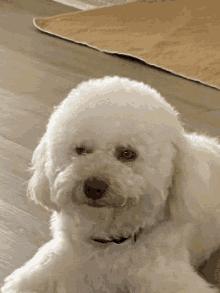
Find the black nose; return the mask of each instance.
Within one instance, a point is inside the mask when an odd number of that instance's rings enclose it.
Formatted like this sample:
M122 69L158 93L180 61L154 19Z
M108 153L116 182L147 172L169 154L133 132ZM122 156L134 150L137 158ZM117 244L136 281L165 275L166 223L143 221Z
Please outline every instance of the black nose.
M103 181L96 178L88 178L84 183L84 192L87 198L94 199L92 200L97 200L103 197L108 187L108 185Z

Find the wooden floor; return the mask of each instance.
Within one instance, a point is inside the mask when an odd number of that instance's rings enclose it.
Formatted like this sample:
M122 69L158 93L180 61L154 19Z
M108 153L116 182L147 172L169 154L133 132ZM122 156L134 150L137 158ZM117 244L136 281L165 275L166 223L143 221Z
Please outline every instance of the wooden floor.
M26 197L26 183L29 178L28 168L32 153L45 129L46 122L54 106L65 98L68 92L79 83L88 79L102 77L106 75L118 75L135 79L149 84L154 87L174 105L180 113L186 129L190 131L197 131L219 137L220 129L220 91L167 73L126 57L113 56L39 32L32 24L33 17L40 16L50 16L66 12L73 12L77 9L47 0L0 0L0 105L1 109L0 124L0 190L1 194L0 203L0 282L11 272L33 256L37 249L50 238L48 226L49 214L39 207L28 201ZM213 281L213 269L217 261L217 254L205 268L204 271L208 279Z

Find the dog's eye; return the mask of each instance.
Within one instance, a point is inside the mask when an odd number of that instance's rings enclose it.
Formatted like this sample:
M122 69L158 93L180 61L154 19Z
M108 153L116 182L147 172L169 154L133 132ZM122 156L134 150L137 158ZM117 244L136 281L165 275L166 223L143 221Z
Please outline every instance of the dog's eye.
M91 149L87 149L84 147L78 147L76 148L75 149L77 154L80 155L85 155L93 152L92 151Z
M128 162L133 161L137 158L137 153L130 149L120 148L116 150L116 157L120 160L124 162Z

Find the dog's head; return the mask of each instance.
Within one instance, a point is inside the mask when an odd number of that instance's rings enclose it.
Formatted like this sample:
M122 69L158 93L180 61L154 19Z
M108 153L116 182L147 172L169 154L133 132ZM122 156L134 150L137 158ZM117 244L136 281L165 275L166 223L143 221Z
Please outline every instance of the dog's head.
M141 83L118 77L107 77L103 79L93 80L80 84L76 89L72 90L66 99L56 108L49 121L46 132L34 153L32 163L33 175L29 184L29 192L32 199L49 209L57 211L59 216L59 223L55 229L66 230L67 233L77 236L81 235L85 239L91 239L102 242L108 242L112 241L119 243L130 237L135 236L141 229L151 227L164 218L165 208L170 188L174 179L176 157L179 144L183 144L182 140L181 127L177 119L177 113L156 91Z

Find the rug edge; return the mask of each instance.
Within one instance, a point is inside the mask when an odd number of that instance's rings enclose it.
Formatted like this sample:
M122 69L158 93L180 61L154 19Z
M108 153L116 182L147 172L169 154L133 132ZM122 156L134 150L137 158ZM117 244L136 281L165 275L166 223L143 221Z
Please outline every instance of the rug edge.
M148 62L141 58L137 56L126 53L115 51L113 51L103 50L95 46L89 45L88 43L84 42L80 42L73 39L64 37L60 35L53 33L44 29L43 29L36 24L36 20L41 20L46 18L44 17L36 17L34 18L33 19L33 23L36 28L40 31L47 34L66 40L70 42L74 42L74 43L83 45L96 50L102 52L109 54L119 55L131 57L135 59L139 60L145 63L145 64L162 70L185 79L196 82L201 84L215 89L220 90L220 87L217 86L212 84L206 83L198 79L190 77L188 77L182 74L178 73L176 73L170 69L165 68L157 65L153 63Z

